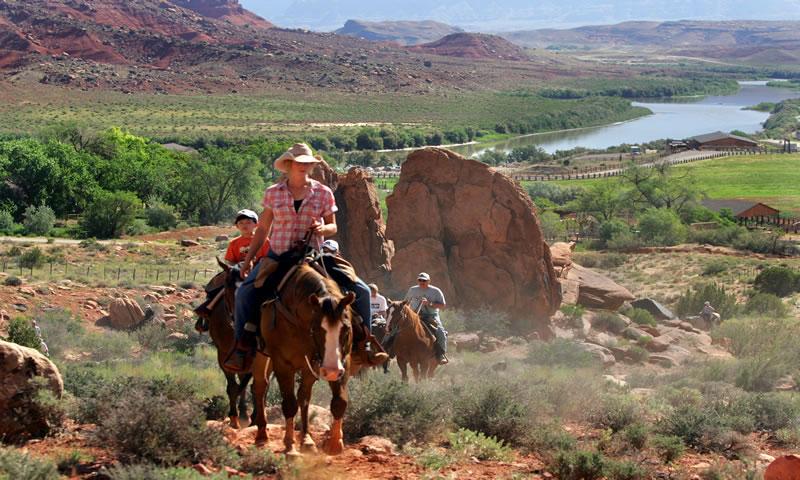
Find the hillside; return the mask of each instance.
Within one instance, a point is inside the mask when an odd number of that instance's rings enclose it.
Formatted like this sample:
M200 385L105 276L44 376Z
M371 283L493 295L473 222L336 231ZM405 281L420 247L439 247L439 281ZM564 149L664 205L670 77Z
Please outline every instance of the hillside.
M267 89L300 92L309 89L335 90L354 93L408 92L421 93L451 88L474 89L496 88L500 84L516 85L520 79L550 78L555 70L572 70L568 66L560 67L563 62L544 57L537 64L531 63L528 71L504 72L502 66L478 69L471 62L461 61L439 64L396 45L328 33L269 28L270 23L251 14L232 1L144 0L133 2L122 0L14 0L0 3L0 82L7 80L11 86L0 89L0 95L11 92L14 85L28 92L39 84L63 86L85 90L102 89L128 93L232 93ZM483 57L505 59L519 57L517 49L498 44L494 39ZM451 55L453 49L443 48L423 48L420 52ZM494 55L491 48L504 53Z
M373 22L358 20L348 20L343 27L335 31L336 34L350 36L375 41L394 41L406 45L413 45L435 41L450 34L462 32L462 29L438 22L432 21L395 21Z
M563 49L568 48L611 49L636 49L645 48L687 56L740 59L763 63L774 61L796 62L800 51L800 22L786 21L724 21L720 22L698 21L656 22L637 21L608 25L588 26L565 30L547 29L506 33L502 36L520 45L537 48Z
M430 43L409 47L410 50L415 52L472 59L497 59L518 61L526 59L527 55L520 47L498 36L474 33L455 33Z

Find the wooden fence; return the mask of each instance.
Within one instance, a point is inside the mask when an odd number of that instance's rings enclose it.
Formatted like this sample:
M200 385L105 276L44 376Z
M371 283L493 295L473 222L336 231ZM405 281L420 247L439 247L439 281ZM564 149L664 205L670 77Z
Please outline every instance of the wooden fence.
M800 218L790 218L772 217L760 216L758 217L754 217L743 219L738 219L738 223L747 227L750 228L762 226L771 226L778 227L789 233L800 233Z
M0 271L9 275L25 276L29 279L54 279L63 278L80 279L100 281L126 281L134 283L167 284L182 282L188 282L204 284L219 272L218 270L206 268L185 268L174 265L157 266L140 264L121 266L110 266L102 264L61 262L50 261L36 266L23 266L17 259L3 258L0 262Z

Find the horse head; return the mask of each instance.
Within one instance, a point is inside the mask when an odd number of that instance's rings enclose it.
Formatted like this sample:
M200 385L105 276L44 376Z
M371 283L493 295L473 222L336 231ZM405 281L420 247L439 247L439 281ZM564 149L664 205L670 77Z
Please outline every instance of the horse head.
M350 352L352 344L352 333L351 314L348 306L354 301L355 297L353 293L349 293L340 298L329 294L320 297L314 293L309 296L309 302L314 310L318 313L312 321L311 332L316 353L321 361L319 377L331 382L339 380L345 374L345 358Z
M402 301L389 301L387 311L387 326L391 325L394 328L403 327L410 319L410 313L413 313L409 305L409 300L404 300Z

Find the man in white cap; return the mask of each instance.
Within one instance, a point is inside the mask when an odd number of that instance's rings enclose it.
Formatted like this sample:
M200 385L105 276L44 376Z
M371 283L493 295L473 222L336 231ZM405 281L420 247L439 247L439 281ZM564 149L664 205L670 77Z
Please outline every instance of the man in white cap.
M421 319L433 328L433 332L436 338L436 354L440 364L444 364L448 362L446 355L447 341L447 333L444 329L439 316L439 310L445 308L446 304L444 296L440 289L430 284L430 275L425 272L420 272L417 277L418 284L409 288L405 298L411 308L419 313Z

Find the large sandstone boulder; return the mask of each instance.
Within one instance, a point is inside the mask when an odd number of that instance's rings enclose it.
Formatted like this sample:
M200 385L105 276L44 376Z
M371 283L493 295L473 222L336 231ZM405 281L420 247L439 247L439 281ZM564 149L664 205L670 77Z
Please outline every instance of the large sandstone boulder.
M764 480L800 480L800 457L793 455L787 455L775 459L767 468L764 474Z
M553 265L559 273L559 277L563 277L572 266L572 254L575 246L575 242L557 242L550 245L550 251Z
M145 313L137 302L127 297L117 298L112 300L109 306L109 315L107 320L109 327L121 330L127 330L135 328L141 324L145 318Z
M46 435L54 425L49 424L53 419L36 403L37 392L43 388L51 391L55 397L60 398L63 392L63 382L57 367L46 357L36 350L0 340L0 402L0 437L6 441L15 442Z
M372 178L362 169L353 168L345 175L339 175L325 163L321 163L314 171L313 177L333 190L339 210L336 215L338 230L336 239L344 256L353 264L360 277L370 281L385 282L391 267L391 259L394 254L393 242L387 240L385 232L386 228L382 216L379 197Z
M485 305L510 316L516 328L522 331L538 330L543 338L550 338L549 318L559 307L561 300L560 286L553 268L549 249L543 238L532 201L517 183L480 162L466 159L448 150L439 148L425 148L411 153L403 165L399 182L387 200L389 219L386 234L394 243L396 254L392 261L392 294L403 295L408 287L414 284L418 272L425 271L432 275L432 284L442 289L449 305L460 308L475 308Z
M675 319L678 317L666 307L657 301L650 298L635 299L631 304L633 307L643 309L651 313L656 320L668 320Z
M572 267L567 274L566 279L562 280L564 295L564 303L579 304L589 308L616 310L626 302L635 298L629 290L603 275L595 271L572 263Z

